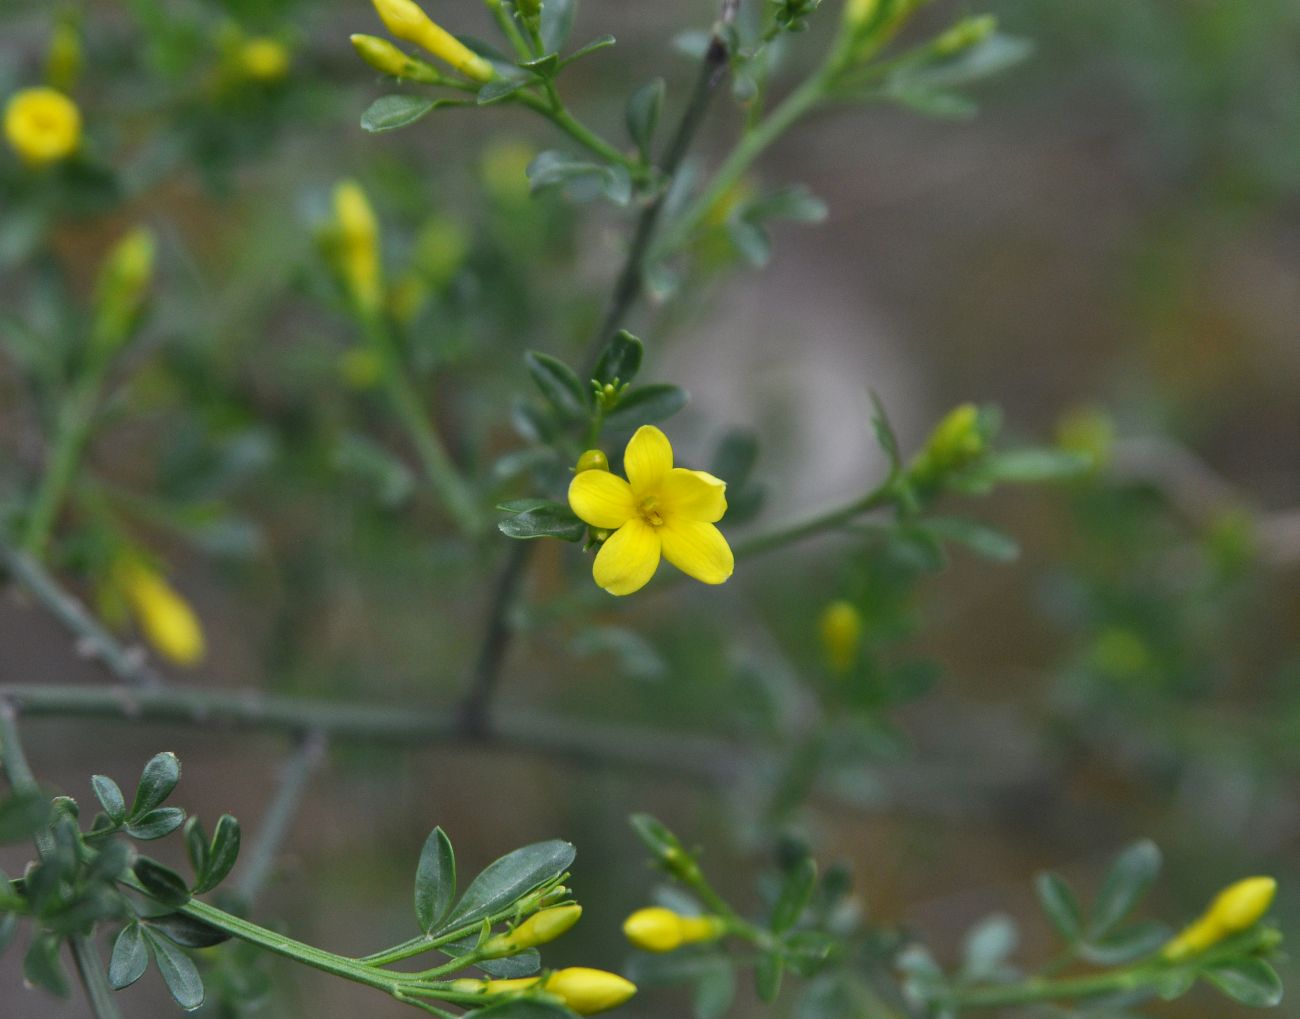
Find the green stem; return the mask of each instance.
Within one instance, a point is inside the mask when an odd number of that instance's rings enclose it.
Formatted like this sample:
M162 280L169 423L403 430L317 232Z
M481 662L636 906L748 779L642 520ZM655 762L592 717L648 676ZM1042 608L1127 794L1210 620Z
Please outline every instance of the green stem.
M761 555L851 523L864 514L893 503L897 497L897 490L892 478L886 483L864 496L844 506L829 510L799 522L785 526L737 543L733 552L738 559Z
M28 515L21 546L28 554L39 557L43 551L74 474L89 434L99 390L100 374L89 370L64 401L59 411L53 449Z
M634 180L642 180L645 176L645 168L637 161L621 151L579 120L556 98L557 105L549 100L521 90L513 96L517 101L545 117L576 141L600 157L627 170Z
M532 58L533 54L510 14L499 0L486 0L486 4L490 9L502 32L509 40L520 60L528 60Z
M1136 967L1080 977L1057 979L1031 978L1018 983L999 986L989 986L954 991L947 1000L958 1008L991 1008L1054 1001L1070 1001L1141 989L1151 984L1155 972L1148 963Z

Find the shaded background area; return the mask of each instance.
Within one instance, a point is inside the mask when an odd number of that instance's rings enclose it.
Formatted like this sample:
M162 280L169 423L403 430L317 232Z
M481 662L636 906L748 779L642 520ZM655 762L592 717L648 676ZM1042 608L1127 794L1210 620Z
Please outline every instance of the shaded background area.
M771 264L754 272L720 241L701 255L680 303L637 313L650 376L686 385L694 399L671 428L682 459L702 466L727 428L754 429L768 500L753 532L855 495L886 469L870 435L868 386L881 394L909 451L956 402L998 403L1013 440L1114 431L1109 473L1072 486L1012 490L952 505L1017 537L1018 561L993 564L962 552L897 595L870 562L828 539L746 565L724 590L682 588L601 606L595 618L529 628L507 661L501 710L774 741L792 760L830 695L814 637L826 601L866 587L881 594L868 621L872 655L941 665L933 691L864 722L872 746L829 777L857 806L818 801L775 825L810 836L822 861L847 860L870 913L918 930L950 962L967 927L993 910L1022 920L1026 962L1053 951L1032 899L1031 874L1048 866L1093 889L1107 858L1134 837L1152 836L1167 854L1152 910L1175 923L1236 875L1277 873L1283 928L1298 929L1299 531L1300 343L1300 12L1285 2L1040 4L1006 1L933 8L917 31L986 9L1037 45L1032 59L978 90L978 118L936 122L888 105L827 110L794 130L759 166L763 183L804 182L830 206L825 224L779 227ZM352 175L372 193L395 267L429 221L448 225L464 244L410 336L429 403L462 459L479 462L524 445L508 423L528 347L576 358L587 342L627 235L626 213L526 195L525 154L558 142L515 110L451 111L405 132L370 138L355 126L361 110L388 87L352 57L347 33L378 30L366 3L331 2L227 5L247 31L283 32L295 48L293 78L269 94L223 96L206 68L173 67L141 40L142 5L89 4L87 69L77 94L97 151L139 189L125 209L61 218L49 258L25 250L21 209L0 209L0 304L57 325L63 293L85 294L104 248L132 222L147 221L163 238L157 299L118 418L89 454L93 471L137 536L162 554L205 624L211 654L176 682L442 706L464 689L490 575L450 538L437 506L390 465L355 454L358 435L410 462L403 435L347 365L355 343L312 239L335 181ZM693 842L734 902L756 904L751 876L772 850L760 777L717 794L652 773L624 774L480 748L337 746L312 784L258 916L339 952L365 952L410 935L409 882L423 837L437 823L453 834L466 873L518 844L561 835L580 847L573 883L586 917L546 960L620 968L627 953L614 931L654 884L624 817L648 809ZM177 801L209 820L228 810L255 832L287 744L261 735L112 723L29 722L32 763L48 786L88 801L91 772L128 782L154 751L176 749L186 766ZM623 97L639 82L666 75L670 117L683 100L693 65L671 47L675 33L710 24L711 3L585 4L576 38L615 33L619 46L574 68L565 95L593 123L620 137ZM34 606L9 597L0 606L3 682L103 682ZM268 1014L405 1014L371 992L276 963L282 994ZM40 434L15 375L0 367L0 480L16 500L41 458ZM4 17L0 92L36 80L51 20L43 4L18 5ZM589 583L589 562L568 545L537 553L530 604L543 605ZM25 1016L82 1014L19 989L18 952L0 959L0 986ZM787 52L786 84L814 57L836 11L828 8ZM737 129L734 106L717 104L698 157L712 166ZM152 978L122 993L134 1015L171 1008ZM626 1008L627 1015L681 1015L675 992L649 991ZM486 36L481 6L447 0L439 20ZM1237 1014L1200 990L1160 1016ZM185 5L219 27L222 5Z

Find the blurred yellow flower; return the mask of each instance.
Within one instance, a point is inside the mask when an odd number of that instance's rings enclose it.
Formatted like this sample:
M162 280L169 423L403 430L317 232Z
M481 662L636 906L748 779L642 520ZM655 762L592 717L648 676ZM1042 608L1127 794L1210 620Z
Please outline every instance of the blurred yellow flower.
M838 673L847 673L857 660L862 635L863 623L861 613L852 603L844 600L837 600L827 605L819 619L819 634L824 654L831 669Z
M55 163L68 157L79 147L81 135L81 114L76 104L62 92L49 87L40 86L21 90L13 95L6 106L4 118L4 133L10 145L29 166L38 167Z
M645 951L660 953L670 952L684 945L715 940L725 932L725 926L720 918L712 916L684 916L664 907L648 907L636 911L627 918L623 926L624 934L633 945Z
M664 433L652 425L639 428L627 445L623 463L628 480L603 470L586 470L574 476L567 495L573 512L591 527L613 532L596 555L592 573L597 584L613 595L628 595L642 588L656 572L661 556L690 576L707 584L722 584L733 574L734 562L732 551L715 525L726 514L725 482L705 472L673 467L673 449Z
M334 190L334 204L338 270L350 295L363 310L373 311L379 307L382 294L378 223L366 194L356 182L350 180L339 183Z
M272 38L260 36L249 38L240 45L238 52L238 62L243 75L249 79L269 83L285 77L289 70L291 60L288 48L282 43Z
M490 62L475 53L444 29L432 21L424 11L412 0L373 0L376 10L389 32L399 39L419 46L471 79L482 82L491 80L495 73Z
M205 655L205 642L201 626L191 606L166 581L158 572L139 560L131 559L117 565L118 583L147 640L165 658L178 665L191 666L200 662Z
M1273 877L1259 876L1243 879L1225 888L1217 895L1204 914L1167 943L1162 950L1163 957L1171 961L1177 961L1202 952L1228 937L1249 929L1267 913L1276 894L1277 882Z

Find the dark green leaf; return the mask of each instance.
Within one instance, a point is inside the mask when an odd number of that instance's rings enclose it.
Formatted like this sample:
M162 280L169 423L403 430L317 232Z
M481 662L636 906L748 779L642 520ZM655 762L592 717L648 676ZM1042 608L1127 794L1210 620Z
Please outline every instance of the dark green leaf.
M1283 986L1277 974L1267 962L1257 958L1244 958L1207 969L1203 974L1204 978L1232 1000L1251 1007L1273 1007L1279 1004L1283 995Z
M134 864L135 851L129 842L115 840L105 844L86 869L86 877L91 881L114 881L121 877L123 873Z
M575 14L576 0L546 0L542 5L540 21L540 32L544 53L558 53L566 42L570 33Z
M144 936L139 923L133 921L122 928L115 941L108 969L108 979L111 987L117 991L134 983L143 975L147 968L149 955Z
M760 956L755 965L755 984L758 995L762 1001L769 1003L773 1002L779 994L783 976L784 964L782 956L776 953L767 953Z
M555 410L573 419L584 419L589 414L589 402L588 391L571 368L554 357L535 351L530 351L525 354L527 370L540 391Z
M200 819L193 815L185 824L183 833L188 857L194 872L196 886L202 882L210 864L210 842Z
M567 57L562 63L566 66L599 50L617 44L614 35L605 34L580 47Z
M589 201L603 194L618 204L627 204L631 196L631 182L627 171L622 166L612 166L574 159L556 151L547 151L539 154L528 167L527 174L533 192L552 187L561 187L568 198L578 202Z
M226 878L235 865L241 845L241 831L239 823L232 815L224 814L218 820L210 845L208 865L202 878L195 887L195 893L200 894L216 887Z
M140 781L137 787L132 807L129 815L131 819L137 819L160 806L172 792L180 778L180 763L175 754L168 752L163 752L152 758L144 767Z
M675 835L656 818L648 814L640 813L630 816L629 821L634 831L648 849L658 858L662 858L683 852L681 844Z
M696 1019L721 1019L731 1008L734 1001L736 989L735 973L731 965L724 961L719 961L707 967L696 982L692 1000L693 1009Z
M521 62L519 66L527 69L542 78L548 79L554 77L559 65L558 54L551 52L542 57L531 60Z
M181 1007L187 1010L197 1009L204 1001L204 986L196 968L186 953L165 938L154 935L146 929L146 934L160 972L172 996Z
M158 931L180 946L191 948L205 948L220 944L230 939L229 934L209 924L181 913L177 912L148 918L146 922L151 929Z
M620 330L609 342L602 353L593 374L594 380L602 384L612 383L616 380L623 384L630 383L635 377L642 363L644 346L641 340L625 330Z
M134 866L134 872L147 894L163 905L177 907L186 903L190 897L189 891L183 879L173 870L147 857L139 857Z
M40 792L16 793L0 803L0 845L26 841L50 824L51 802Z
M69 991L68 978L59 956L61 942L58 938L48 934L40 934L33 938L24 960L23 972L26 980L34 986L42 988L59 997L67 997Z
M606 415L605 422L609 427L631 429L642 424L661 421L680 411L689 400L689 395L683 388L670 384L655 384L635 388L621 398L617 406Z
M181 808L165 807L151 810L125 826L125 832L135 839L145 841L159 839L173 832L185 822L185 813Z
M493 960L485 960L475 964L478 969L495 979L513 979L530 976L537 973L541 966L540 953L535 949L527 949L511 957Z
M496 509L513 514L521 513L536 509L558 505L553 500L537 497L525 497L517 499L507 500L497 504Z
M817 874L816 864L812 857L804 855L785 874L780 893L773 908L770 926L772 931L779 934L793 927L798 921L810 901L815 885Z
M804 977L809 977L820 971L837 946L837 939L832 935L817 931L796 931L785 938L787 965L795 972Z
M506 536L518 539L528 539L551 537L569 541L580 541L586 533L587 526L565 504L547 503L499 521L498 528Z
M1077 898L1071 888L1060 876L1050 872L1037 874L1034 880L1035 888L1041 908L1060 936L1069 944L1075 944L1082 937L1082 920L1081 911Z
M15 913L0 914L0 956L2 956L12 941L18 929L19 923L19 915Z
M561 840L550 840L523 847L496 860L475 877L458 903L445 920L442 927L460 926L480 920L504 909L529 892L561 875L573 862L576 852L572 844Z
M647 163L651 158L653 137L663 108L666 85L662 78L658 78L636 89L629 98L626 108L626 124L629 135Z
M126 818L126 808L123 794L116 782L107 776L99 775L93 775L91 781L93 790L96 797L106 813L115 823L120 824Z
M1161 856L1158 848L1148 840L1142 840L1125 849L1116 859L1108 871L1097 897L1089 929L1090 939L1097 939L1111 931L1133 908L1157 876L1161 863Z
M1161 947L1170 938L1170 932L1163 924L1147 921L1130 925L1102 939L1079 945L1079 956L1099 966L1113 966L1120 965L1151 954Z
M489 105L504 100L537 79L531 76L515 75L517 76L499 76L483 85L477 93L477 105Z
M413 95L395 94L377 98L361 116L360 126L369 133L380 133L402 128L414 123L436 109L451 107L462 107L474 105L467 101L440 99L435 100Z
M427 933L434 929L450 909L455 897L457 883L455 858L451 842L441 827L435 827L423 846L417 869L414 892L415 913L421 930Z

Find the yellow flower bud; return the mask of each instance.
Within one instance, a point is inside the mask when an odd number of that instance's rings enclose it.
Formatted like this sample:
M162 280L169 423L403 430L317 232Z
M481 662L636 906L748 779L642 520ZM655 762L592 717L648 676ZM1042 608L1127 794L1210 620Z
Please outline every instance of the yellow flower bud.
M876 13L880 5L880 0L848 0L844 9L844 18L846 23L852 27L856 27L866 24Z
M1201 952L1230 936L1249 929L1267 913L1275 897L1277 885L1275 878L1261 876L1243 879L1222 890L1214 899L1204 914L1181 932L1163 947L1162 956L1171 961L1177 961Z
M997 29L997 18L991 15L983 15L964 19L951 27L934 40L934 49L940 56L949 57L978 44L991 35Z
M838 600L827 605L820 618L819 629L823 651L827 662L832 670L838 673L847 673L857 661L863 630L863 620L860 612L851 602Z
M961 469L979 458L985 450L985 441L978 407L970 402L955 408L939 421L912 467L912 478L922 484L934 482L949 472Z
M574 469L574 473L581 473L588 470L609 471L609 463L606 455L600 449L590 449L581 454L577 461Z
M126 235L110 250L100 271L97 289L94 342L101 354L110 353L126 336L145 301L153 275L156 247L154 235L147 228L136 228Z
M725 932L725 926L720 918L712 916L683 916L664 907L648 907L636 911L627 918L623 926L624 934L633 945L645 951L660 953L670 952L684 945L715 940Z
M243 75L249 79L266 83L279 80L287 75L290 65L290 53L283 43L269 37L252 37L242 43L238 51L238 65Z
M4 131L9 144L30 167L42 167L61 161L75 152L80 143L82 125L80 112L76 104L59 90L47 87L31 87L15 93L6 106L4 118Z
M483 83L491 80L495 73L490 63L475 53L438 25L412 0L373 0L376 10L390 33L399 39L416 44L469 78Z
M581 918L582 906L575 904L569 904L541 910L510 931L496 935L486 941L479 950L483 958L496 958L514 954L525 949L548 943L566 933Z
M83 60L81 40L77 29L71 20L64 18L59 21L52 34L46 58L46 78L53 87L62 91L70 90L78 78Z
M205 656L205 642L200 623L189 604L169 585L160 574L142 562L131 560L118 566L118 582L146 638L163 657L181 666L195 665Z
M363 190L354 181L343 181L335 188L334 197L337 268L350 295L362 309L373 312L380 304L382 287L379 248L379 227L372 208Z
M614 1008L630 999L636 992L637 988L633 983L614 973L585 967L571 967L551 973L542 984L544 990L561 998L567 1007L582 1015L592 1014Z
M441 80L441 75L428 63L408 55L388 40L365 34L353 34L350 38L354 48L363 61L376 70L397 78L426 83L435 83Z

